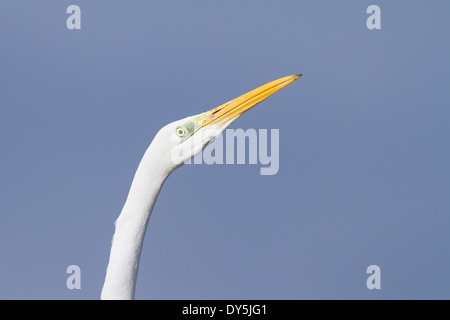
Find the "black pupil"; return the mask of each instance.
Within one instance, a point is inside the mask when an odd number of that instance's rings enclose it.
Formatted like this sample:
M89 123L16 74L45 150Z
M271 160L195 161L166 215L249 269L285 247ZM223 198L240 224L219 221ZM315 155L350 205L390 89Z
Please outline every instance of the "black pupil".
M179 135L182 135L184 132L184 130L180 129L178 131Z

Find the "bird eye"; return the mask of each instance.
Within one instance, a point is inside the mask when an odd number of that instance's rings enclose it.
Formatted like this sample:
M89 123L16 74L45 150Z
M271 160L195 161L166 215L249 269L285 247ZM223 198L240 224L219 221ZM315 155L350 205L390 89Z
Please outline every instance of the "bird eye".
M179 127L176 129L176 133L179 137L183 137L185 136L187 132L185 128L181 127Z

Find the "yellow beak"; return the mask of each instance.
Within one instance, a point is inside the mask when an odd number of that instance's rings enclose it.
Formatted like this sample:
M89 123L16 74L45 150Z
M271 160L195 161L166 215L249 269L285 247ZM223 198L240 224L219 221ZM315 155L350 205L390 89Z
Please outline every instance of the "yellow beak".
M238 97L201 115L203 121L202 126L203 127L213 124L223 125L225 123L240 115L262 101L293 82L299 78L302 74L298 74L281 78L268 83Z

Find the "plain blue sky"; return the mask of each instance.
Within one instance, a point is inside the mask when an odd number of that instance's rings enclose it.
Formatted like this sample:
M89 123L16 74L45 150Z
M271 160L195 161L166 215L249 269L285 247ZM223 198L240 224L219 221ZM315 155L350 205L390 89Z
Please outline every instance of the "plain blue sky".
M231 128L280 129L280 167L277 176L260 176L259 165L187 165L175 171L166 181L152 215L143 249L136 293L137 299L293 299L330 298L385 299L450 298L450 147L450 78L449 1L438 1L22 1L10 1L0 3L0 299L99 299L109 255L114 222L119 214L139 160L159 128L172 121L210 109L271 80L295 73L304 73L302 78L245 114ZM66 268L73 263L81 267L81 290L66 289ZM366 268L373 264L381 266L381 290L366 289ZM66 29L67 7L73 3L81 7L81 30ZM381 30L368 30L366 8L373 3L381 7Z

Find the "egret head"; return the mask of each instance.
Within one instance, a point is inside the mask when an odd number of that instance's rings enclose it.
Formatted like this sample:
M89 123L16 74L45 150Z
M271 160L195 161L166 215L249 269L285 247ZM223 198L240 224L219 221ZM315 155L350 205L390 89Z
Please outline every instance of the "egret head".
M163 152L166 159L170 158L173 169L178 167L189 160L200 152L245 112L257 104L288 85L300 77L301 74L281 78L266 84L226 103L206 112L179 120L171 123L162 128L156 136L152 144L157 144L158 152Z

